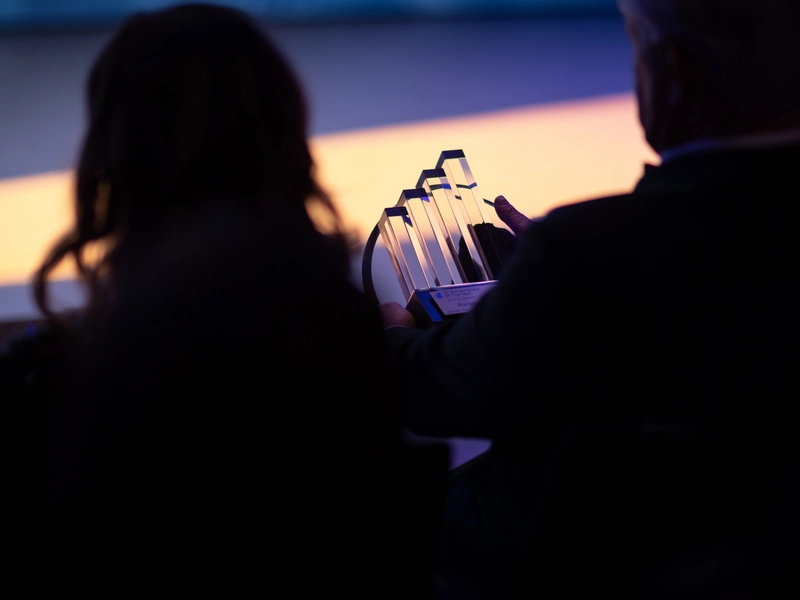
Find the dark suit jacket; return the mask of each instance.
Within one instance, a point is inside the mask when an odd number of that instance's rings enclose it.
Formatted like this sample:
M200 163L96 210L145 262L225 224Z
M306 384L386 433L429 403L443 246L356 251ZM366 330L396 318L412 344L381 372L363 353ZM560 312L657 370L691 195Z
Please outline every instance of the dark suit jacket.
M713 425L763 423L796 428L798 388L798 307L796 210L800 145L770 149L709 151L681 156L659 167L649 167L633 192L557 208L529 228L496 287L470 313L432 330L389 329L387 333L406 397L406 425L417 434L494 438L527 447L567 425L663 421Z

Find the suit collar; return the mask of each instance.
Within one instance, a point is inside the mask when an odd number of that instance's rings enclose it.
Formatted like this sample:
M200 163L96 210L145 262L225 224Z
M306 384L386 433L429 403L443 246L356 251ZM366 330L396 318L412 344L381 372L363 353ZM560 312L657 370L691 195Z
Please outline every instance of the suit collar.
M796 171L800 166L800 141L790 144L778 145L770 147L736 147L716 146L699 149L674 156L660 165L645 165L644 174L635 188L635 192L680 192L710 186L730 185L731 181L742 180L749 174L779 172L783 170L785 165Z
M711 138L694 140L666 150L660 154L663 164L675 158L692 153L724 149L732 150L763 149L791 145L800 143L800 128L795 128L782 131L724 138Z

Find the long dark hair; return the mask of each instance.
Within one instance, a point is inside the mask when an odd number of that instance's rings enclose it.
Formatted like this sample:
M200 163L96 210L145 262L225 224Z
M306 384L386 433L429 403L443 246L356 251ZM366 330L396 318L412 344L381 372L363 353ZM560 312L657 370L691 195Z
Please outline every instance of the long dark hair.
M256 24L238 10L218 6L192 4L133 15L123 25L97 59L88 79L88 126L77 167L74 226L52 249L34 277L35 299L45 315L54 318L47 296L47 277L66 256L74 259L81 278L88 286L90 304L97 297L99 275L113 275L120 260L166 228L207 207L236 204L235 210L252 211L256 219L313 225L307 211L307 201L318 201L331 217L336 239L344 241L335 207L314 178L314 167L307 143L307 114L302 90L290 66ZM91 264L83 254L94 241L106 248L101 259Z

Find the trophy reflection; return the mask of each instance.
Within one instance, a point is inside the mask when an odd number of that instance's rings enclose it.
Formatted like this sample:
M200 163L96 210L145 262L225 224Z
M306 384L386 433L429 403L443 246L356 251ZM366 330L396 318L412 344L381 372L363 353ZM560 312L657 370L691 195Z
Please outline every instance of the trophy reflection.
M452 150L442 152L435 168L423 170L414 189L403 190L396 206L385 209L377 225L407 302L407 307L422 328L439 323L468 312L495 283L513 244L514 236L502 224L499 228L493 221L493 202L482 198L463 151Z

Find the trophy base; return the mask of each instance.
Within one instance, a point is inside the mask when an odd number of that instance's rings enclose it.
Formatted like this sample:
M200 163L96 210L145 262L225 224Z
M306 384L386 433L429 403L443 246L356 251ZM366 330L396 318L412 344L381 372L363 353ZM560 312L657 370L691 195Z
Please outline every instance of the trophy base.
M413 291L406 307L413 315L419 327L424 328L454 319L461 315L470 311L482 296L492 288L498 282L494 280L475 283L455 284Z

